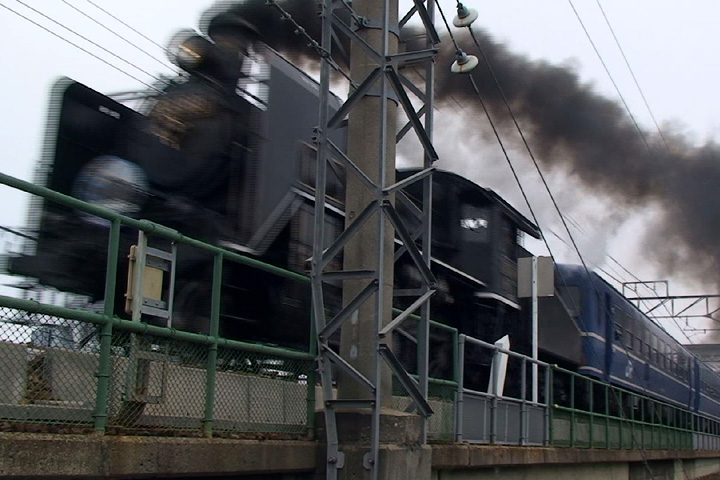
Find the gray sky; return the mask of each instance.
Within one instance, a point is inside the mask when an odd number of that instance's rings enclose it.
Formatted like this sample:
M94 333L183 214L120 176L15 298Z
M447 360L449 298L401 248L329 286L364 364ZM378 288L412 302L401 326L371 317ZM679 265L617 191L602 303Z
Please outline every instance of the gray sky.
M717 80L720 76L720 62L717 21L720 16L720 3L709 0L672 1L668 0L600 0L661 128L670 126L698 144L720 136L720 121L716 115L720 102ZM5 9L0 7L4 38L1 115L0 143L3 153L0 159L1 171L28 180L40 152L50 87L57 77L68 76L104 93L141 89L144 85ZM608 97L617 100L617 95L567 0L506 0L494 2L470 1L465 4L480 11L476 25L490 32L496 40L504 43L514 52L574 69L583 80ZM172 73L160 48L111 18L85 0L48 0L26 3L71 30L93 40L111 52L139 67L139 70L77 36L15 0L0 0L1 4L24 15L145 82L152 83L152 75ZM628 212L613 235L603 235L593 220L602 219L608 205L599 200L575 207L573 215L580 225L579 242L587 247L587 254L601 263L608 252L642 277L655 279L663 275L646 264L632 244L632 237L653 216L651 211ZM196 27L200 13L213 2L197 0L109 2L93 1L162 46L179 28ZM580 15L635 116L646 130L655 128L610 33L595 0L573 0ZM509 173L502 169L480 175L466 164L444 161L442 167L456 169L481 184L489 185L521 208L516 190L505 191ZM0 225L22 226L27 211L22 198L3 187ZM68 5L76 7L164 62L156 61L97 25ZM447 15L454 15L455 1L441 1ZM439 121L453 121L453 112L439 111ZM411 4L410 0L400 0L401 12ZM700 285L687 286L697 293ZM513 156L521 158L522 152L512 151ZM563 251L562 243L557 243L558 250ZM566 194L570 202L576 197Z

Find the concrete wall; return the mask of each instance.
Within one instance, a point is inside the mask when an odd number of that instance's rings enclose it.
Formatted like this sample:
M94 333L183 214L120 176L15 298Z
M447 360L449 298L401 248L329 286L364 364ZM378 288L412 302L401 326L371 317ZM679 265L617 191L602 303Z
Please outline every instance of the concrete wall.
M0 342L0 403L16 404L20 403L25 394L27 379L27 370L28 354L26 345L4 342Z
M630 480L628 464L614 464L545 465L509 467L498 467L468 470L452 471L433 471L432 480L531 480Z
M26 345L0 343L0 417L25 421L36 421L84 423L92 422L96 395L96 375L99 363L98 354L59 349L34 349L30 352ZM136 425L187 428L199 427L205 412L206 370L160 361L149 361L146 365L147 380L144 394L157 397L134 415L123 410L127 385L134 380L128 378L129 361L127 357L114 355L111 364L111 390L109 402L110 422L123 420L122 416L133 417L132 423ZM291 380L283 380L235 372L218 372L216 378L215 404L214 415L219 427L231 430L262 430L258 424L287 425L302 432L306 423L307 413L307 386ZM41 382L44 388L43 397L24 402L27 390L29 357L36 359L36 383Z
M0 477L48 479L64 476L71 478L146 478L194 476L272 474L282 473L287 480L323 478L324 444L308 441L245 440L83 435L55 435L0 432ZM720 473L720 452L591 450L562 448L506 447L437 444L431 446L432 452L427 457L420 448L403 449L393 445L383 446L381 457L382 471L387 473L383 478L402 478L402 471L414 471L412 478L439 480L642 480L652 478L643 462L643 457L648 461L654 480L692 480ZM367 448L361 448L355 452L348 447L346 461L360 460ZM353 470L349 464L343 474Z
M629 450L561 448L511 447L498 447L456 444L452 445L433 445L433 480L455 480L496 479L500 480L529 479L561 479L575 480L579 479L666 480L689 480L718 474L720 470L720 452L683 450Z

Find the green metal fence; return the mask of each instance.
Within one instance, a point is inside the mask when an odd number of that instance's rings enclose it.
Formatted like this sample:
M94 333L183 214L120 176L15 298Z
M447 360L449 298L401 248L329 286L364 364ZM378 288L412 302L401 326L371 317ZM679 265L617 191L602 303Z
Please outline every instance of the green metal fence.
M35 301L0 295L0 425L52 428L71 431L122 432L182 432L198 435L253 433L302 434L314 429L315 395L315 344L311 334L305 350L300 351L227 339L219 335L222 271L227 262L234 262L307 285L307 277L204 243L152 222L129 218L0 173L0 183L107 220L108 232L104 301L94 310L72 309ZM720 422L551 365L537 407L547 408L546 445L599 448L720 448ZM114 317L121 228L133 228L155 238L200 249L214 259L208 333L200 334ZM431 358L428 396L435 413L428 423L429 438L449 440L462 430L462 418L457 418L458 400L463 394L493 396L463 390L457 330L432 321L430 334L431 350L444 352ZM393 393L396 409L412 408L408 396L399 389ZM555 388L556 379L565 376L565 390ZM407 338L414 338L411 321L405 325ZM411 359L407 370L417 373ZM527 390L519 398L527 403Z
M104 300L97 311L74 309L0 295L0 420L10 425L56 426L86 428L101 432L114 429L122 431L193 431L209 436L216 432L257 432L304 433L314 427L314 342L307 338L307 350L299 351L226 339L219 336L222 268L226 262L235 262L295 281L308 283L307 277L201 242L159 225L122 216L39 186L0 173L0 183L106 220L109 226ZM201 249L214 259L208 334L199 334L114 317L117 289L126 287L116 286L121 228L137 229L152 237Z
M700 417L707 422L717 423L717 421L693 413L685 409L573 372L554 366L551 370L551 424L549 443L555 446L625 449L685 449L702 448L697 441L699 435L704 435L696 426ZM564 385L561 395L556 387L558 383Z

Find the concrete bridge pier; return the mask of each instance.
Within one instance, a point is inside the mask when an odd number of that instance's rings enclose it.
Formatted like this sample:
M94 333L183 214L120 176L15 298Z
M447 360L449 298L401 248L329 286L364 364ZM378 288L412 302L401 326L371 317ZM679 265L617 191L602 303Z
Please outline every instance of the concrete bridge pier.
M432 467L432 448L428 445L421 445L422 419L417 415L387 409L383 409L380 418L381 441L379 451L379 463L378 478L398 480L430 480ZM365 464L365 456L370 450L371 433L370 429L372 412L365 410L339 411L336 415L341 450L344 454L344 464L338 475L341 480L350 480L371 479L370 471ZM318 427L317 438L325 438L324 425L324 416L318 415Z

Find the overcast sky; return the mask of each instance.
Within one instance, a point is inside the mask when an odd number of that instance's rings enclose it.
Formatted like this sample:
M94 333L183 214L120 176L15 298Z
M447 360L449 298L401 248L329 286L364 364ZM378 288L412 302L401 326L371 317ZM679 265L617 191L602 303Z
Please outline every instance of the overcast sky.
M201 0L94 2L149 38L151 42L109 17L86 0L47 0L40 2L0 0L0 23L3 27L3 75L0 81L1 89L0 170L28 181L41 150L50 87L58 77L68 76L104 93L143 89L157 74L173 74L160 47L180 28L196 28L199 15L213 2ZM698 144L720 136L720 122L718 118L720 62L717 20L720 16L720 2L708 0L671 1L667 0L601 0L601 4L622 46L657 120L663 128L671 126ZM479 10L478 26L491 33L495 40L505 43L514 52L571 68L599 92L613 99L619 98L567 0L504 0L493 2L466 1L466 5ZM574 0L575 6L634 115L645 129L652 130L654 125L622 58L595 0ZM634 212L614 238L604 239L601 255L608 252L642 276L662 275L638 259L638 252L628 246L627 235L642 228L646 212ZM0 225L22 227L26 213L21 197L11 195L1 188ZM13 13L8 7L117 67L110 66ZM504 192L499 176L509 173L488 174L488 184L514 200L517 192ZM141 48L131 46L78 12L75 7ZM454 15L455 1L445 0L441 3L447 15ZM71 32L95 41L108 51L103 50ZM412 3L408 0L400 0L402 12ZM593 234L593 226L581 226L588 236ZM439 118L452 118L452 112L441 112ZM589 202L588 212L601 207ZM453 168L453 162L444 161L442 167ZM469 175L461 166L458 173ZM484 183L477 175L473 180ZM32 5L39 13L23 4Z

